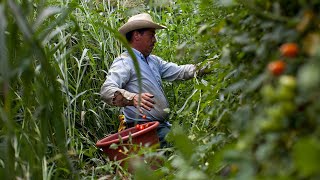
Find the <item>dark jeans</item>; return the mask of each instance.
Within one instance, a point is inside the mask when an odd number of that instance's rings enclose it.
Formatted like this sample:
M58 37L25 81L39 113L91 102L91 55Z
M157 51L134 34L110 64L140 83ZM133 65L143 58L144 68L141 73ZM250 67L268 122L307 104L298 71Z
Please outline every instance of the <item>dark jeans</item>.
M158 122L160 123L157 129L157 133L159 138L160 146L161 148L165 148L170 146L168 142L165 139L166 135L169 133L170 129L171 126L165 122ZM136 123L126 123L126 126L127 128L134 127ZM143 124L145 122L138 122L139 124Z
M171 126L166 123L162 122L161 124L161 121L157 129L157 133L159 138L160 143L160 147L163 148L169 147L170 146L168 142L165 139L166 135L169 133L170 129Z

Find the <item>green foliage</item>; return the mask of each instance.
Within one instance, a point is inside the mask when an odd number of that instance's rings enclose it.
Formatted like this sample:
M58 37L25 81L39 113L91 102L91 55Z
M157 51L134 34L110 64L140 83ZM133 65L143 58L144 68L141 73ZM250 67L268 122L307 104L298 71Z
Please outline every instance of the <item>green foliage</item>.
M231 1L186 0L147 1L137 4L126 1L62 1L4 1L0 3L0 161L0 178L5 179L21 178L42 179L110 178L163 179L319 179L320 171L317 165L319 158L319 120L320 105L319 101L320 63L319 1L258 0ZM155 152L145 149L140 152L148 155L167 159L161 168L153 171L144 163L137 164L137 171L132 175L117 162L109 161L95 146L95 141L117 131L119 108L110 107L100 100L99 92L107 71L114 58L121 53L126 44L115 31L132 14L148 11L157 21L167 26L168 30L157 31L158 43L153 53L165 59L179 64L198 63L203 67L209 61L211 73L188 81L170 83L166 82L164 86L170 103L170 120L174 124L167 140L174 144L172 148L162 149ZM284 72L278 76L272 75L268 69L268 63L281 58L287 64ZM295 42L299 48L298 55L294 57L286 57L278 48L288 42Z
M187 87L182 83L174 95L180 99L186 96L185 106L178 105L181 109L175 109L177 114L172 119L182 123L174 125L170 139L174 142L178 139L183 144L188 142L173 133L182 126L190 129L190 133L183 133L194 142L189 148L193 156L197 156L189 166L195 168L207 164L211 170L205 171L212 177L221 178L252 179L257 177L265 179L276 178L318 178L320 169L312 168L313 162L309 162L310 166L301 167L305 162L292 157L292 152L299 157L295 145L302 138L307 135L318 137L317 118L316 111L318 104L314 98L319 97L318 75L319 69L316 50L320 43L309 38L319 39L319 31L315 29L318 19L315 10L320 4L316 3L308 4L304 2L291 3L288 7L284 1L265 2L259 1L247 1L235 3L230 7L224 7L212 2L203 1L197 6L202 18L198 21L203 22L194 35L198 41L192 44L199 44L194 52L208 52L209 56L204 59L218 62L212 69L212 73L195 81L195 90L184 91ZM287 68L283 75L279 77L272 76L267 69L268 62L281 58L285 60ZM278 47L287 42L296 42L299 46L299 56L292 58L282 57ZM223 135L217 147L208 146L210 139ZM178 156L177 159L186 158L183 156L186 146L175 145L176 153L181 152L182 156ZM318 151L314 142L312 149L313 153L308 154L303 159L313 159L311 155ZM178 51L188 52L188 46ZM208 148L204 151L200 151L199 148ZM203 134L212 134L211 138ZM198 53L203 56L207 53ZM313 100L307 98L312 96ZM205 136L206 141L202 141ZM292 164L296 161L296 166Z
M301 100L310 95L305 94L307 89L316 97L317 84L313 87L306 85L308 82L307 78L302 78L303 74L309 77L310 81L317 83L317 74L319 66L315 64L311 68L308 64L313 62L316 55L311 53L309 48L320 45L312 42L312 46L306 47L306 43L311 43L307 37L315 31L313 21L320 21L314 18L309 22L305 22L308 15L309 10L318 7L317 3L304 8L304 3L291 4L290 8L291 12L281 8L284 4L276 2L243 2L233 5L234 10L230 11L229 7L221 7L228 15L221 21L219 25L212 28L203 35L207 41L210 37L223 43L217 45L221 48L220 62L223 66L213 70L214 74L204 78L203 85L194 88L201 89L202 96L198 96L198 105L190 104L190 108L185 108L189 113L192 109L202 116L198 124L191 124L203 131L216 135L223 133L227 134L225 142L235 144L232 149L228 146L219 150L219 154L223 154L225 160L216 165L224 168L219 172L215 174L218 178L220 173L227 171L228 177L243 179L258 177L267 179L284 177L291 178L297 173L301 178L318 176L319 170L314 169L315 175L306 175L304 170L300 167L288 166L293 160L291 156L292 147L299 139L307 134L318 137L318 130L309 126L317 121L317 116L309 116L305 119L303 114L310 114L300 107L305 105ZM298 77L297 89L293 86L287 83L287 79L281 76L280 78L271 76L266 70L267 63L277 58L285 58L287 65L286 74L291 76L294 83ZM295 42L300 45L299 56L292 59L280 56L278 49L280 45L287 42ZM208 18L214 10L209 11L208 1L202 1L204 17ZM201 138L201 133L192 131L190 137ZM318 106L312 102L308 106L314 110ZM216 19L206 22L209 28L211 23L216 23ZM269 3L277 9L263 7ZM199 141L199 147L208 143ZM206 42L202 42L202 48L206 49ZM287 12L277 14L276 10ZM256 93L261 89L262 94ZM230 37L223 39L225 35ZM224 163L229 164L226 168ZM308 132L303 129L308 128ZM262 10L259 8L267 8ZM313 147L314 151L318 151Z
M34 12L38 11L38 7L25 4L19 4L14 1L6 1L1 4L1 23L2 27L1 36L1 59L2 69L1 74L2 80L0 84L2 88L1 107L1 143L3 148L1 150L3 166L0 171L1 177L7 177L8 179L19 178L26 178L30 176L37 179L42 177L42 172L41 163L46 160L46 155L55 156L60 156L59 161L55 162L72 175L73 168L67 158L65 123L65 118L63 115L63 106L65 99L61 94L59 82L56 79L58 75L54 65L54 60L47 51L49 50L42 46L43 37L47 37L50 32L47 28L54 25L59 27L64 24L63 18L69 14L73 8L72 6L53 10L49 8L41 7L39 11L48 12L40 15ZM53 14L60 14L60 17L48 23L43 27L36 26L37 24ZM77 177L76 173L73 177Z
M296 167L301 170L301 174L305 176L310 176L318 174L319 169L317 165L317 162L320 158L318 153L320 150L320 144L317 139L313 138L314 137L302 139L298 142L297 142L293 148L293 156Z

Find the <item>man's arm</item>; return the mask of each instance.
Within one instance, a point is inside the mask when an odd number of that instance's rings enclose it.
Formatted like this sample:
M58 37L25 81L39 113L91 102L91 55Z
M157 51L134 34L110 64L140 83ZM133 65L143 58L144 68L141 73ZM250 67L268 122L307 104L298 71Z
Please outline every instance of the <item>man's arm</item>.
M196 74L200 76L205 75L203 74L208 74L210 69L210 64L212 63L207 62L204 66L200 66L200 63L196 65L192 64L180 65L174 64L176 63L167 62L158 57L156 57L159 62L161 74L162 79L170 81L179 80L185 80L193 78L195 75Z
M143 108L150 111L153 106L154 102L152 99L153 95L149 93L141 93L141 97L136 93L130 92L122 88L129 82L131 74L130 70L132 69L129 64L124 61L126 60L121 59L115 61L110 68L108 74L104 83L101 88L100 94L102 98L106 103L110 105L122 107L127 106L132 106L139 107L140 112L142 112ZM138 105L140 101L140 106Z
M106 77L106 79L101 88L100 93L100 94L102 98L107 104L117 106L123 107L124 106L130 105L130 102L136 94L125 90L126 89L123 89L125 86L129 81L131 75L130 68L129 64L123 59L116 59L111 66L108 73Z

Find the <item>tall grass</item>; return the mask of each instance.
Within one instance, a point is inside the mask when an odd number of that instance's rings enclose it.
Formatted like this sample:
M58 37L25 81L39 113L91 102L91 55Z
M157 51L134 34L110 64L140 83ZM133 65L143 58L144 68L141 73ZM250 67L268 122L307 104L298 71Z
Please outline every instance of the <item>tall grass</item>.
M59 84L57 80L58 75L54 65L55 63L52 55L56 49L42 46L43 39L49 35L53 27L59 27L63 25L63 19L72 11L73 7L57 9L48 8L41 3L37 6L27 3L18 3L15 1L5 1L1 3L1 40L2 44L1 49L1 63L5 69L1 72L3 92L1 104L1 142L2 146L1 153L4 167L1 168L1 177L5 177L9 179L18 178L23 178L27 179L31 178L42 179L42 165L47 156L50 157L60 156L59 161L54 162L60 167L64 167L72 174L73 168L67 157L65 122L64 110L63 106L65 99L61 92ZM46 20L55 14L59 14L59 17L47 22Z
M120 7L121 1L117 1L115 6L111 1L92 2L82 1L77 2L69 1L36 1L28 2L5 1L0 4L0 42L1 66L0 83L1 87L0 116L0 135L0 178L5 179L21 178L25 179L76 178L88 174L97 175L95 168L112 172L111 164L105 165L106 161L101 156L95 147L95 142L106 135L115 132L118 124L117 117L119 113L119 108L110 107L101 101L99 92L107 71L114 58L118 56L122 51L121 41L124 42L115 31L119 25L118 19L124 19L123 7Z

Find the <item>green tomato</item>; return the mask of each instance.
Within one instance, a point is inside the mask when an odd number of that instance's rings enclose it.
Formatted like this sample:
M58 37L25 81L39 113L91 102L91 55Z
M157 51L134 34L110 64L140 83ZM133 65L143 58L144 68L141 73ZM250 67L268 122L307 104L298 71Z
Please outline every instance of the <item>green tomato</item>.
M295 89L296 87L297 81L296 83L296 78L292 76L286 75L282 75L279 79L280 86L282 86L289 89Z
M274 101L276 96L275 96L276 94L274 88L273 89L272 85L268 84L262 87L260 92L263 97L263 98L266 102L270 102Z
M241 151L242 150L246 149L248 147L248 143L246 139L239 139L239 140L236 145L236 149Z
M293 112L295 110L295 106L294 102L290 101L285 101L283 102L282 102L279 104L280 108L285 114L289 114Z
M305 91L310 91L318 87L319 87L320 81L320 67L315 64L310 63L305 65L299 70L297 78L298 82L298 86L300 90Z
M274 120L270 119L266 120L265 120L260 123L260 126L261 130L266 132L273 131L277 131L282 129L283 127L281 122L275 122Z
M294 91L291 89L289 89L283 86L281 86L277 88L276 92L276 96L278 100L282 100L286 101L290 100L289 101L294 99L295 95Z
M279 106L275 106L267 108L266 112L269 118L274 122L279 123L278 121L279 121L283 118L285 114Z

